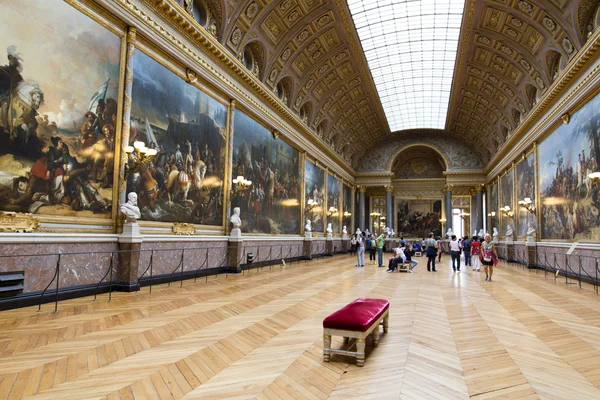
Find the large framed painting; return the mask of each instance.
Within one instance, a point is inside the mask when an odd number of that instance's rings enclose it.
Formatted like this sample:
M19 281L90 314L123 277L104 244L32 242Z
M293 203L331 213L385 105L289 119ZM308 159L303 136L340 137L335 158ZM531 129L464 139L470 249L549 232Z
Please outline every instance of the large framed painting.
M325 172L307 159L305 162L305 197L304 201L305 211L305 218L312 221L312 231L317 232L324 232L325 227L323 218L324 214L325 186Z
M600 210L599 185L589 180L589 173L599 171L600 148L600 95L597 95L571 116L570 124L562 124L539 144L539 160L542 239L583 239L600 240Z
M35 213L44 215L101 218L111 218L113 193L115 138L118 116L118 97L121 45L121 38L65 2L40 0L7 0L2 2L0 17L0 49L5 49L6 65L0 67L0 210Z
M398 223L397 234L398 237L418 238L426 238L429 233L433 232L435 236L442 236L442 229L440 221L442 208L442 204L441 200L399 200L397 204L397 219Z
M343 188L342 193L342 225L345 226L348 233L349 234L353 233L352 228L352 217L353 213L352 204L352 188L349 186L344 184L342 187Z
M142 140L147 147L156 149L158 153L150 162L142 165L138 172L130 175L127 182L127 191L137 193L143 221L188 222L197 224L222 226L223 220L223 186L227 140L227 106L213 99L141 51L136 51L134 58L132 100L129 145Z
M536 153L532 153L528 156L516 166L516 185L517 201L529 201L532 207L536 207ZM535 214L522 207L517 204L518 210L514 210L518 214L517 225L517 232L518 236L522 237L526 236L530 227L537 231L537 219Z
M514 168L512 168L505 175L500 178L500 208L509 208L508 213L502 211L500 216L501 236L511 236L514 234L515 224L515 218L514 189Z
M241 176L252 182L250 189L239 191L234 189L232 193L232 207L241 207L242 231L250 233L277 234L300 234L300 200L301 194L300 185L301 169L299 151L280 138L275 138L269 130L237 108L234 115L233 152L233 164L232 173L233 177Z
M341 190L340 181L332 175L328 174L327 177L327 222L332 224L332 229L333 233L341 233L340 219L342 210L341 201Z
M487 222L488 220L487 229L487 233L494 234L494 229L499 233L500 229L499 222L499 207L498 184L498 180L489 185L489 187L486 199L487 201Z

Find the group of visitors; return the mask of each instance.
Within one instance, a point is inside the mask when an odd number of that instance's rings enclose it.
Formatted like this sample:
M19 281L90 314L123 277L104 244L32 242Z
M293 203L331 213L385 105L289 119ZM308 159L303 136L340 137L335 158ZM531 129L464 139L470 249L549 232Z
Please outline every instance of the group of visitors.
M428 258L427 265L427 271L436 272L436 258L440 263L443 252L449 252L452 260L452 267L454 272L461 272L461 253L464 258L464 265L470 267L475 271L480 271L482 264L484 268L486 281L492 281L493 267L498 263L498 255L490 234L486 234L483 238L476 236L471 238L467 236L459 238L455 235L451 236L448 244L439 237L434 238L434 233L429 233L428 238L420 242L408 243L401 237L399 247L393 249L393 256L389 259L387 272L392 272L397 269L399 263L410 263L409 272L413 271L418 262L412 258L417 251L424 252ZM370 265L375 265L376 259L378 267L383 267L383 253L385 249L385 241L387 237L387 232L378 235L363 232L353 235L350 241L351 253L357 255L357 267L364 267L365 250L369 252Z
M376 252L377 254L377 262L379 267L383 267L383 253L385 250L385 241L389 233L384 232L377 236L373 233L369 234L363 231L359 235L354 233L351 239L351 252L357 254L357 262L356 267L364 267L364 254L367 249L369 252L370 265L375 265L376 259Z

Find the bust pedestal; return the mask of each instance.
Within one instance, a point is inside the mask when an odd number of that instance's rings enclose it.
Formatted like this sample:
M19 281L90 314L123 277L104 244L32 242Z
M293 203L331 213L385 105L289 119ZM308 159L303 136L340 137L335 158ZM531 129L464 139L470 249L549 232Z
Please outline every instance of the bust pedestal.
M536 240L534 237L528 236L527 239L526 245L528 257L527 264L527 268L531 269L538 268L537 263L537 247Z
M312 260L312 241L313 239L311 235L311 232L306 232L304 241L303 246L303 253L304 259L308 260Z
M228 241L229 245L229 250L230 264L235 270L231 272L239 273L242 272L241 263L245 263L247 261L241 259L243 251L243 240L241 236L241 232L239 228L237 229L232 229L230 237ZM239 236L234 236L234 230L240 231Z
M233 228L230 233L230 237L233 238L241 238L242 236L241 229L239 228Z
M139 226L137 222L126 222L123 226L123 232L119 237L119 249L124 252L119 253L119 264L117 270L118 283L120 290L128 292L139 291L138 278L141 245L143 242L143 237L139 231Z
M326 254L332 256L333 254L333 234L331 233L327 233L326 240Z
M304 235L304 237L308 239L312 239L313 235L312 237L312 232L308 231L306 231Z

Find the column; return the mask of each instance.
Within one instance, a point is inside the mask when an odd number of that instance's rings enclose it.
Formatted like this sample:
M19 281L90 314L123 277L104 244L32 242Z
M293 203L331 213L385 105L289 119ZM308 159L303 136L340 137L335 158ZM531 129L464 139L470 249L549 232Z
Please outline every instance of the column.
M476 195L476 213L475 228L478 232L483 229L483 217L484 219L483 210L483 193L484 185L480 184L475 185Z
M396 203L395 196L392 196L392 219L390 225L390 229L393 229L395 232L396 226L397 211L396 207L397 207Z
M361 231L365 231L366 227L365 222L365 197L366 187L362 186L358 186L359 194L359 227Z
M392 197L393 187L389 185L387 185L386 187L385 185L386 195L386 226L390 228L391 230L393 221L392 204Z
M131 98L132 94L133 78L133 61L136 39L136 28L132 27L128 27L126 39L127 43L126 48L125 75L124 100L123 105L121 143L121 148L120 155L121 161L119 165L119 204L124 204L126 201L126 195L127 183L124 175L125 167L128 161L128 155L123 149L129 145L131 110L132 101Z
M452 195L453 185L449 185L447 184L444 189L445 189L445 200L446 220L447 218L446 225L446 231L449 229L453 229L452 218L453 218L452 209ZM445 235L445 232L443 232L443 235Z

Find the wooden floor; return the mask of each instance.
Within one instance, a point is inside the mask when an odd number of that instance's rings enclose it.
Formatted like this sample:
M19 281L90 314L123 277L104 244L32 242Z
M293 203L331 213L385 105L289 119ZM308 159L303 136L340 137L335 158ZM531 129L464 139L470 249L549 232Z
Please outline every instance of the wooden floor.
M349 255L256 270L249 273L209 278L208 283L187 281L182 285L163 286L133 294L116 293L110 304L105 296L95 303L89 298L61 302L58 313L53 313L53 305L45 305L42 314L31 308L0 312L0 399L72 399L95 398L120 399L224 399L228 398L287 399L404 399L499 398L600 399L600 300L590 286L565 285L563 281L501 263L492 282L484 282L484 274L468 270L453 275L446 256L438 273L427 273L422 260L414 274L386 273L384 268L369 266L357 269ZM389 334L382 334L379 347L369 350L364 368L357 368L352 360L334 355L331 363L322 363L322 318L360 296L387 298L391 301ZM340 338L333 345L342 346Z

